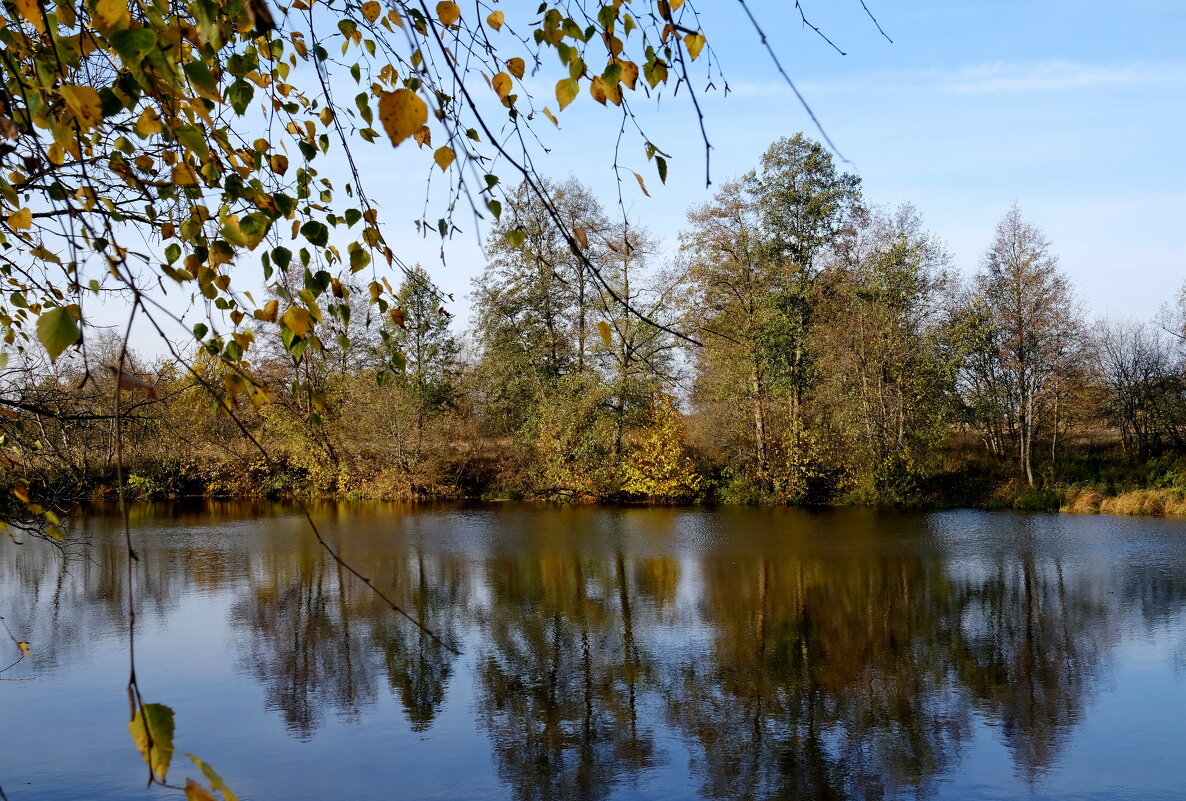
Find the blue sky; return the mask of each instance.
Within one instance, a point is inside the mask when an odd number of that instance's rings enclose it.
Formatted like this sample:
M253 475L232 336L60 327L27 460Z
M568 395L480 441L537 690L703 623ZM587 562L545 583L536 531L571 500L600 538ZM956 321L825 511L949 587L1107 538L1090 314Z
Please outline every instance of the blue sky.
M998 220L1013 202L1048 235L1090 316L1106 314L1152 318L1186 278L1186 2L935 2L866 1L894 43L884 40L856 0L804 0L806 15L848 54L842 56L800 23L791 3L749 0L780 58L848 163L839 166L862 176L867 200L883 204L914 203L933 231L946 240L961 273L973 272ZM779 77L736 1L702 0L698 6L706 32L732 90L728 98L712 93L704 100L714 185L749 170L772 140L802 130L815 137L811 121ZM645 175L652 198L644 198L629 174L622 190L628 210L655 234L673 243L689 208L712 196L704 181L704 150L693 110L684 92L657 105L636 102L641 124L652 139L672 155L668 185L660 185L638 142L628 142L624 162ZM420 215L425 157L399 153L374 164L377 172L397 178L370 192L383 203L405 261L422 261L446 290L456 294L461 319L469 317L463 296L483 263L472 227L446 247L446 265L439 263L439 240L417 240L404 221ZM542 132L552 152L536 162L544 173L559 179L571 174L591 187L608 207L616 203L617 189L610 165L618 118L583 94L560 116L560 130ZM546 102L556 76L542 74L532 83Z

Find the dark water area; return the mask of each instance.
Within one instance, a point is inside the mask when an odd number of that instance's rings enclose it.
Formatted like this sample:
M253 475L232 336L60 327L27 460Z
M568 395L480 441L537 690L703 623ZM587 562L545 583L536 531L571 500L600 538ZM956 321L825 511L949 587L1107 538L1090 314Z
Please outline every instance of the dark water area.
M460 657L434 645L338 568L290 507L227 505L185 510L165 506L136 508L132 532L138 552L136 667L144 699L174 708L177 747L209 761L241 799L1032 799L1186 799L1186 522L960 511L908 515L868 511L615 509L501 505L470 507L329 506L316 510L317 521L348 561L462 652ZM0 544L0 616L34 654L0 675L0 784L10 801L184 797L179 791L145 786L146 770L128 735L125 562L117 518L97 515L77 523L92 543L65 556L38 541ZM178 756L168 778L177 785L198 771ZM0 669L18 654L0 641Z

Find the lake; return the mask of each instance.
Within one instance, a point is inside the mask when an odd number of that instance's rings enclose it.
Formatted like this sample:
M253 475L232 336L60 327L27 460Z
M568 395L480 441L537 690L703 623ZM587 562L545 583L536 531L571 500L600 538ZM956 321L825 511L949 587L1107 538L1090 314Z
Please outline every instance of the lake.
M906 514L862 510L562 508L521 504L470 506L320 506L313 516L347 561L459 651L458 656L426 639L326 556L292 506L209 503L201 507L139 506L131 515L137 562L136 670L144 700L175 710L175 746L209 761L241 799L1002 799L1186 799L1186 521L954 511ZM16 640L29 640L34 655L0 674L0 785L10 801L183 797L179 791L145 785L147 770L128 736L126 587L122 528L117 517L97 514L75 522L90 544L61 552L39 541L0 544L0 612ZM178 755L168 776L176 785L200 774ZM0 630L0 669L20 655Z

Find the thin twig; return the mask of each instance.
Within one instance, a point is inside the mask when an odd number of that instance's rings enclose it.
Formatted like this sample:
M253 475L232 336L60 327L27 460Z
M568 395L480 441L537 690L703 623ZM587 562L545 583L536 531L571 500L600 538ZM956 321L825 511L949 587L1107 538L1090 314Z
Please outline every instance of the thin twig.
M832 151L844 163L851 164L850 160L842 155L823 127L813 110L783 67L772 47L769 43L767 36L752 13L745 0L738 0L750 22L757 33L762 44L779 73L787 84L792 90L801 106L808 114L816 129Z
M884 30L876 18L866 4L865 0L860 0L861 6L884 38L892 44L893 40Z

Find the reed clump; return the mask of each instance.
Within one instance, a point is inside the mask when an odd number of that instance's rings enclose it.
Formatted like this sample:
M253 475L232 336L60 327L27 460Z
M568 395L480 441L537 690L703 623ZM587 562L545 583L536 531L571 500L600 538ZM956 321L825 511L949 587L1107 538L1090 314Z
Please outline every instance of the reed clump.
M1105 514L1131 516L1139 515L1148 516L1186 516L1186 497L1180 489L1146 489L1127 492L1111 497L1102 499L1099 505L1099 512Z
M1101 492L1090 490L1084 490L1073 493L1063 504L1059 511L1075 514L1099 514L1104 497Z

